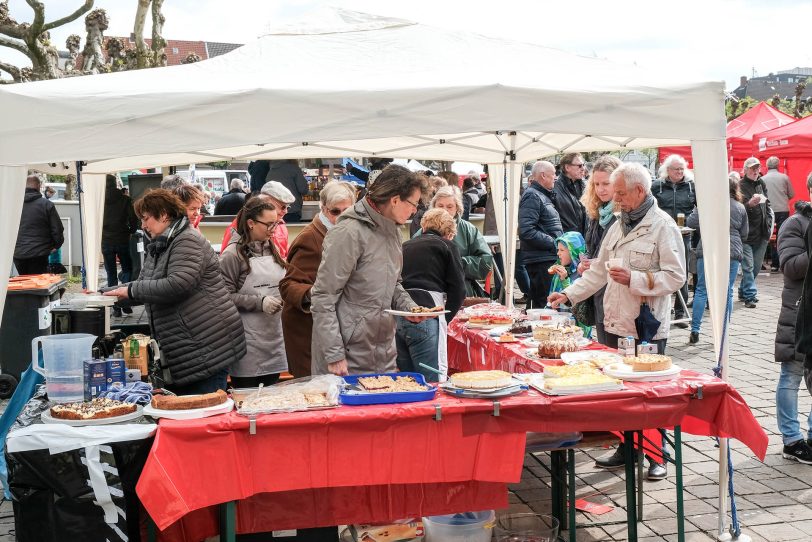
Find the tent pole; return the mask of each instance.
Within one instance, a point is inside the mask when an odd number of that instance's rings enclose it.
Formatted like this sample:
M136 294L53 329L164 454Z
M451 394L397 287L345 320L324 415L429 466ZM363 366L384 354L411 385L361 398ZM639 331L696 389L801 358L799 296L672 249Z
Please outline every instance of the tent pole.
M82 281L82 286L83 290L87 290L88 287L87 282L85 262L84 236L82 192L82 171L83 161L76 161L77 190L79 199L79 216L80 238L81 262L81 267L80 269Z
M504 177L508 185L504 187L503 201L504 199L505 247L502 247L503 262L510 260L514 265L510 266L504 265L505 273L503 280L503 286L505 294L505 306L509 309L513 309L514 305L513 297L514 271L508 272L509 268L515 271L515 256L514 241L517 229L512 216L512 203L517 196L514 192L517 182L515 178L516 150L517 132L513 131L510 134L510 150L506 155L506 159L503 163L505 168Z

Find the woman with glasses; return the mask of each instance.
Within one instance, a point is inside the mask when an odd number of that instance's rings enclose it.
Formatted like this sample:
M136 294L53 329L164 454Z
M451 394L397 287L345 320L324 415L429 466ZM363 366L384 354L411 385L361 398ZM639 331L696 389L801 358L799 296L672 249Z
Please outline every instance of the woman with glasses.
M311 375L311 344L313 321L310 311L311 291L321 261L325 235L334 228L341 214L356 202L356 190L352 184L345 182L329 182L320 192L320 213L300 232L291 245L288 255L288 264L285 277L280 283L280 291L284 304L282 311L282 322L285 345L287 350L289 371L297 378Z
M401 166L391 165L382 171L363 199L345 211L340 220L325 238L323 256L311 293L311 312L313 317L312 360L312 374L348 374L392 372L396 370L395 319L384 310L391 309L407 311L416 306L401 284L402 253L401 248L401 228L415 213L422 193L426 190L426 179ZM407 317L416 322L423 321L421 317Z
M459 250L465 275L466 289L466 297L482 297L486 294L477 281L484 281L493 268L493 256L490 249L483 236L475 226L462 218L464 208L460 189L455 186L445 186L438 189L431 201L430 207L444 209L454 218L457 224L457 230L453 240ZM414 238L422 234L422 229L415 233Z
M264 184L260 192L249 194L246 199L246 203L253 198L259 198L273 206L277 213L277 225L273 232L271 240L276 247L279 254L283 259L287 258L288 248L288 232L283 219L294 198L290 191L277 181L270 181ZM237 241L231 237L236 233L237 224L239 220L239 214L226 229L221 245L223 251L230 244Z
M225 286L238 310L244 327L247 351L239 360L230 367L231 383L234 388L256 387L260 384L271 385L277 382L281 373L288 368L282 329L281 311L283 303L279 293L279 283L285 274L285 264L271 240L278 218L276 210L272 204L255 197L246 204L238 217L237 230L240 238L224 250L220 259L220 264Z

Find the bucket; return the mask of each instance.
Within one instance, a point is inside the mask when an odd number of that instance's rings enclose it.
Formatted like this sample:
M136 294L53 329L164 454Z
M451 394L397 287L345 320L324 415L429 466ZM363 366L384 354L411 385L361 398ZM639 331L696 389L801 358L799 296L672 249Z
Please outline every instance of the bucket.
M92 346L97 337L89 334L63 334L37 337L32 340L32 368L45 377L47 393L50 400L57 403L80 402L84 401L83 361L92 359ZM39 354L40 345L42 350L41 358Z
M423 519L426 536L426 542L491 542L495 514L493 510L472 512L449 515L425 517Z
M532 513L518 513L514 514L504 514L497 517L495 528L496 542L556 542L558 538L559 521L552 516Z

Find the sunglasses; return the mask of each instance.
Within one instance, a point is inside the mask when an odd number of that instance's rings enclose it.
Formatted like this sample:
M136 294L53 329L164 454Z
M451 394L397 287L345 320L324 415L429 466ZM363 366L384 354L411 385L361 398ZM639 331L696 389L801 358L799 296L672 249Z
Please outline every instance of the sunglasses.
M335 216L339 216L343 211L344 210L338 209L329 209L328 212L330 215Z
M570 165L574 167L581 168L585 168L585 164L581 163L575 164L577 163L571 163Z

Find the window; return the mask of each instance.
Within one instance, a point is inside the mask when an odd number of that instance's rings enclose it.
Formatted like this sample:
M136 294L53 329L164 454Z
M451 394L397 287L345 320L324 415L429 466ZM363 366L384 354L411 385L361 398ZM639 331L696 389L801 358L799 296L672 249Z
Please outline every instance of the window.
M172 49L172 53L174 54L178 54L179 51L177 47L173 47Z

